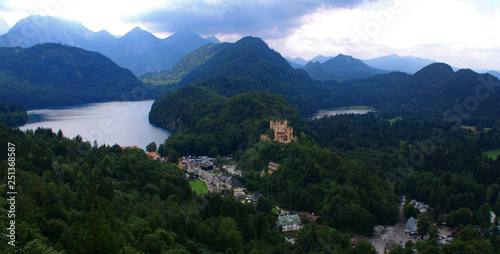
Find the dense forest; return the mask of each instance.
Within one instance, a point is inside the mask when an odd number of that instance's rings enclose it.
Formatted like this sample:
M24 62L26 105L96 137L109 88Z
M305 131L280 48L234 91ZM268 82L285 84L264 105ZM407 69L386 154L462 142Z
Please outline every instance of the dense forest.
M464 69L454 72L450 66L442 63L435 63L424 68L413 75L397 72L378 75L370 78L347 81L340 84L333 82L329 83L338 94L342 94L349 101L346 105L365 105L374 107L387 118L400 117L415 119L452 122L458 126L465 125L492 127L499 124L498 119L500 112L500 95L499 91L500 83L497 78L489 74L480 74L468 69Z
M164 145L166 149L161 149L165 155L172 149L181 155L207 155L211 156L226 155L243 150L257 142L261 135L269 129L269 121L278 118L296 119L296 122L302 122L299 113L279 95L268 94L260 92L249 92L227 97L219 95L204 87L192 86L187 86L155 102L149 116L151 122L179 132L172 135Z
M280 94L304 116L313 113L320 108L328 108L345 100L333 92L330 86L312 80L305 71L293 69L279 53L271 49L262 39L254 37L245 37L234 43L228 44L209 45L198 49L189 54L173 68L165 72L144 74L140 79L157 84L170 84L158 86L159 94L169 93L181 87L194 84L206 87L221 95L230 96L246 92L257 91L269 93ZM175 80L180 80L176 83L170 83Z
M1 102L0 103L0 123L3 124L8 127L22 126L23 125L28 121L28 115L25 108L23 106L19 105L8 105Z
M257 204L243 204L231 197L223 197L217 194L198 195L191 190L182 172L176 164L164 163L149 159L141 149L123 149L116 145L96 147L82 141L78 136L71 140L63 137L62 132L55 133L48 129L39 129L25 133L0 127L0 138L2 145L10 142L15 145L16 191L16 248L3 243L0 247L0 252L5 253L212 253L220 252L231 253L287 253L286 247L274 226L274 218L269 201L261 199ZM0 173L6 177L8 168L7 153L7 144L1 150ZM1 225L7 225L7 200L1 198ZM6 189L4 185L1 189L4 197Z
M113 100L141 100L152 96L147 87L142 84L129 70L120 67L108 58L98 53L87 51L79 48L48 43L34 46L30 48L0 48L0 101L9 104L19 104L28 108L54 106Z
M297 142L287 146L276 142L262 141L250 149L239 159L238 164L246 173L242 180L249 189L258 190L288 209L312 211L322 216L324 224L343 232L371 235L375 224L391 224L398 220L397 211L399 196L406 195L407 199L416 199L429 204L433 208L422 214L410 204L405 207L405 215L423 218L439 226L445 222L447 227L456 228L456 240L451 244L441 248L442 253L450 253L462 248L479 249L481 253L492 253L500 249L500 236L495 225L490 224L490 211L500 214L499 192L500 160L488 157L482 152L500 147L500 132L496 129L478 133L462 128L454 128L452 124L410 120L388 121L373 114L329 117L307 122L307 126ZM416 246L420 253L439 253L436 238L432 237ZM261 171L266 169L269 161L281 163L281 169L270 175L261 176ZM479 226L482 230L471 228L473 224Z

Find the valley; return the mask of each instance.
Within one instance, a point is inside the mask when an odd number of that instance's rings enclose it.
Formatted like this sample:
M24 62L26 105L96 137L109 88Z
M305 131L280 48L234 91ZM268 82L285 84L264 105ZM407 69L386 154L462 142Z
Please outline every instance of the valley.
M500 162L497 158L500 147L500 81L493 74L477 72L422 58L390 56L363 61L341 53L334 57L319 56L309 62L298 58L285 58L260 37L244 36L234 42L220 42L218 38L182 31L161 39L138 26L117 39L105 31L92 32L79 23L58 18L34 16L22 20L0 38L0 143L16 145L15 158L6 145L2 147L0 161L0 174L7 176L15 166L16 188L16 245L0 245L1 253L347 253L474 253L497 253L500 249L500 234L496 215L500 213ZM21 28L44 20L35 37L26 37ZM405 237L401 234L410 218L418 221ZM0 199L0 213L7 214L8 200ZM6 216L0 215L2 225L12 224ZM1 193L9 192L3 183ZM453 236L443 239L439 233ZM380 235L381 228L390 230ZM397 70L390 66L403 66Z

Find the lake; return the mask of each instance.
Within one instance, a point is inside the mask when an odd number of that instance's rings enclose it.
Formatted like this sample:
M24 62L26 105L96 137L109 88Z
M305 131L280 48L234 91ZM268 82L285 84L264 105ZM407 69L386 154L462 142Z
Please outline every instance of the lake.
M332 116L346 114L366 114L370 112L375 112L374 110L368 109L331 109L329 110L321 110L319 111L310 118L311 119L316 119L321 118L327 116Z
M46 108L31 110L28 111L29 119L28 123L20 128L21 130L34 129L39 127L50 128L55 132L61 129L65 137L72 138L79 135L86 141L93 143L95 139L99 145L106 144L112 145L117 144L121 146L131 146L135 145L144 149L150 143L154 141L158 145L164 143L165 139L171 135L171 131L149 124L148 115L154 100L148 100L146 101L134 101L126 102L120 101L116 102L94 103L75 106Z

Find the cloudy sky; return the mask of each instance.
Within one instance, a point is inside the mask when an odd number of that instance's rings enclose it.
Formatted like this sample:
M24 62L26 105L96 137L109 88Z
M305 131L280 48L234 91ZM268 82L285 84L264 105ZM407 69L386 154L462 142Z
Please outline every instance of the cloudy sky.
M357 58L367 59L395 53L403 56L412 55L448 63L458 68L491 69L500 70L500 1L495 0L284 0L117 0L0 0L0 17L6 20L9 26L13 26L18 20L32 14L59 16L79 21L92 30L97 31L103 29L120 36L138 25L162 38L174 32L182 30L190 30L206 36L215 34L220 40L234 42L243 36L250 35L261 37L273 48L285 56L298 57L309 59L319 54L330 56L334 56L340 53L351 55Z

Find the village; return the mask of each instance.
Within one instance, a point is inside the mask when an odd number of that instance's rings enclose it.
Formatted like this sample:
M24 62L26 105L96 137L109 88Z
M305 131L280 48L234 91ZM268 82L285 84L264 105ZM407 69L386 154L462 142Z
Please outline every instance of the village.
M256 192L250 193L237 178L243 176L244 172L237 169L237 163L229 156L219 156L215 158L204 156L186 156L179 158L178 165L185 173L186 178L190 181L191 186L196 193L201 194L210 192L233 196L242 203L256 203L261 198L266 198L263 194ZM360 239L364 238L370 241L379 253L388 253L395 247L399 245L404 246L410 242L413 247L417 242L426 240L429 236L418 234L418 220L413 217L406 219L403 213L403 209L407 202L421 213L427 212L431 208L426 204L413 199L409 201L402 195L399 212L400 222L394 225L378 225L374 227L373 237L369 238L357 236L351 237L351 244L354 248ZM276 227L283 235L285 241L295 245L296 237L296 232L306 224L311 222L321 226L322 222L321 216L304 211L298 212L280 208L276 206L272 209L276 212ZM294 142L298 138L293 135L293 128L288 126L286 121L270 121L271 135L261 135L261 141L275 141L287 144ZM452 234L454 230L439 224L439 231L438 245L450 244L453 240ZM261 170L261 178L270 175L280 170L281 165L277 162L269 161L266 169ZM155 152L146 152L147 156L153 159L163 161L167 159L161 157ZM135 147L124 147L121 149L130 148L140 148Z

